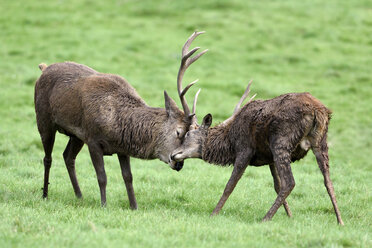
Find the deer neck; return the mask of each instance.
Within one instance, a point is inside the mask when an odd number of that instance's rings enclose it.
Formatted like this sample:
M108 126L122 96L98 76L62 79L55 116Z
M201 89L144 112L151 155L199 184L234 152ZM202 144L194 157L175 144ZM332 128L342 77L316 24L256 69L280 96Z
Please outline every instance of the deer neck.
M208 133L203 145L202 154L202 159L207 162L220 165L225 165L234 164L235 156L232 144L231 144L229 132L231 124L231 122L228 123L222 123L216 126L209 129Z
M167 121L167 115L165 109L159 108L153 108L147 106L136 109L136 110L121 114L126 117L122 119L121 127L122 132L120 136L121 138L120 144L123 148L123 149L128 151L130 155L139 158L148 159L152 159L157 158L156 154L157 154L156 148L158 143L161 142L162 136L163 136L162 132L164 123Z

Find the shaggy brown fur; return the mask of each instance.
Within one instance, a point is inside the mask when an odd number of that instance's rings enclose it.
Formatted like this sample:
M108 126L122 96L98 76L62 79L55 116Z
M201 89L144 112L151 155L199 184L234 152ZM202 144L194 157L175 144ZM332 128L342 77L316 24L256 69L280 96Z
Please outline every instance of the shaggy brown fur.
M231 177L220 200L212 214L218 214L248 165L259 166L269 164L274 179L274 183L278 196L272 207L263 219L270 220L283 203L289 217L291 213L285 200L295 185L294 179L291 170L290 163L303 158L310 147L313 151L324 177L326 187L330 196L339 224L343 224L337 205L332 183L329 177L328 150L326 141L328 125L332 113L321 102L308 93L292 93L279 96L273 99L253 101L247 104L230 120L214 127L209 128L212 121L212 116L208 115L204 118L203 123L199 129L189 131L186 135L182 146L172 153L172 159L179 161L191 157L200 158L207 162L222 165L234 164L234 169Z
M101 193L101 202L104 206L106 202L105 186L107 181L103 161L103 155L118 154L124 180L126 185L131 208L136 209L137 205L132 185L132 176L130 168L129 157L134 157L144 159L153 159L157 158L169 164L173 168L178 170L182 168L182 163L175 163L169 160L170 152L181 144L181 140L191 124L191 117L185 117L184 113L178 108L173 100L164 91L165 103L165 109L149 107L140 97L132 86L127 83L125 79L116 75L100 73L84 65L71 62L53 64L47 67L44 63L39 66L43 73L35 84L35 106L37 122L45 152L44 164L45 168L43 196L47 197L48 193L49 175L52 160L51 156L56 130L71 137L63 155L75 193L78 198L82 196L75 173L75 159L84 143L88 145L89 151L96 171Z

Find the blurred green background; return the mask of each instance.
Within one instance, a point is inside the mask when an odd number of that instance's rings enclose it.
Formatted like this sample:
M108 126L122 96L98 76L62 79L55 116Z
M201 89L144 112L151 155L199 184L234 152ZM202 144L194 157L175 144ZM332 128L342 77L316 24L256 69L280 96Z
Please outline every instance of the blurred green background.
M0 1L0 247L104 247L250 247L372 247L371 235L372 193L372 165L371 160L372 136L372 2L360 0L298 1L250 1L244 0L222 1L133 1L68 1L24 1ZM218 217L209 218L233 169L209 165L199 160L187 160L183 170L177 173L158 160L148 161L132 159L132 169L139 210L131 212L116 156L105 158L108 180L107 193L108 205L105 210L100 207L99 191L94 170L85 147L77 159L77 174L84 198L81 202L75 198L62 156L68 138L57 134L51 171L49 200L40 199L43 176L43 152L36 126L33 101L34 82L41 75L37 64L73 61L87 65L101 72L119 74L128 80L149 105L159 107L164 106L163 89L177 101L176 80L182 45L194 30L204 30L208 31L193 43L210 51L189 68L184 79L185 84L197 78L201 81L189 91L189 101L198 88L202 88L197 107L199 121L206 113L212 113L215 125L229 116L250 79L254 79L251 92L258 94L256 99L268 99L284 93L308 91L334 111L329 130L331 174L345 227L337 226L331 203L323 185L323 179L312 154L292 165L296 186L288 200L294 216L289 220L281 208L269 223L260 222L276 197L268 167L255 168L249 167Z

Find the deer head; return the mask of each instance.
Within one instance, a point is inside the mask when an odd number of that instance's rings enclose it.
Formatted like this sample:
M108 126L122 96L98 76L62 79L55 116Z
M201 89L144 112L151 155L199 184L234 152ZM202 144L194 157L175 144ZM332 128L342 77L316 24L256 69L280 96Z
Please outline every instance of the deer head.
M212 114L207 114L203 119L202 124L198 128L190 130L185 134L184 140L181 146L172 152L171 160L174 161L180 162L187 158L202 158L202 153L204 144L208 134L208 130L212 122Z
M202 153L205 143L205 141L208 135L208 130L212 122L212 114L207 114L203 119L201 126L196 125L196 128L190 130L185 134L184 140L181 146L173 151L171 155L171 160L174 161L180 162L187 158L202 158ZM250 87L252 83L252 79L248 84L248 85L244 93L235 107L232 116L227 119L219 125L226 126L235 116L241 109L241 105L247 97L250 91ZM252 101L256 95L252 96L248 102Z
M162 119L163 123L161 125L160 130L158 130L159 134L157 137L155 148L155 152L157 157L164 162L169 164L172 169L179 171L183 166L183 161L178 162L170 160L170 154L174 148L178 147L181 145L184 135L188 131L191 124L189 118L185 118L184 114L177 106L174 100L169 97L166 91L164 91L165 104L166 116L166 120Z

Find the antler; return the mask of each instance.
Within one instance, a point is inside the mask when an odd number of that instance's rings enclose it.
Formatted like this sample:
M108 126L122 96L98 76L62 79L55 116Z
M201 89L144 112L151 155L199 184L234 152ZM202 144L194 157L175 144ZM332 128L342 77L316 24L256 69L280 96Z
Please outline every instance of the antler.
M240 109L241 105L247 97L250 92L250 87L252 83L253 80L250 80L247 87L245 91L235 108L233 114L234 116ZM258 94L254 94L247 103L248 103L253 100L253 98Z
M225 125L240 111L241 105L247 97L250 92L250 87L252 83L253 80L250 80L246 89L244 93L240 99L237 105L235 107L232 116L231 116L223 122L220 124ZM257 94L254 94L249 100L247 103L251 102Z
M182 88L182 82L183 76L187 68L204 54L209 50L207 49L205 50L195 56L191 58L191 57L196 51L200 49L200 47L193 48L192 50L188 51L189 48L192 42L195 38L201 34L205 33L204 31L202 32L197 32L195 31L189 38L184 45L182 49L182 56L180 68L178 74L177 81L177 85L178 93L184 110L185 116L192 119L195 114L197 98L199 94L200 90L196 93L192 110L191 114L186 100L185 95L189 88L199 80L196 80L189 84L183 89Z

